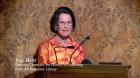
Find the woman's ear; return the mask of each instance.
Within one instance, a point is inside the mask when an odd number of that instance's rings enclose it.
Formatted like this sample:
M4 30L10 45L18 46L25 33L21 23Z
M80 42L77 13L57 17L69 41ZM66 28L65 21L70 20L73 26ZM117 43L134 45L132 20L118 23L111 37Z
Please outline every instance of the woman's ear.
M54 28L56 32L58 30L58 26L56 26Z

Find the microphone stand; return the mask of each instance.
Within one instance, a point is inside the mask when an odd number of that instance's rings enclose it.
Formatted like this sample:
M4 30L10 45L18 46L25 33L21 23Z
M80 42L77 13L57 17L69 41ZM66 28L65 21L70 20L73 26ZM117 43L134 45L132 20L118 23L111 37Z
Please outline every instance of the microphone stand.
M60 47L65 48L74 49L75 46L69 46L65 47L61 46L57 46L55 47L54 48L55 56L56 60L56 64L58 64L58 60L57 56L56 51L55 49Z
M90 39L90 37L88 35L81 43L73 52L70 57L69 65L70 64L72 64L71 60L73 55L75 52L85 41Z
M56 64L58 64L58 60L55 48L61 47L59 46L56 47L54 47L54 51L56 60Z

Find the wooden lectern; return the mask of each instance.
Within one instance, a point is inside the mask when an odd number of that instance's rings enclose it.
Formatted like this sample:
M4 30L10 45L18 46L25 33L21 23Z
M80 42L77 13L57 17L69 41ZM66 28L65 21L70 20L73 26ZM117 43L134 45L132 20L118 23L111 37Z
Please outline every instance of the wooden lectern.
M83 65L82 67L80 66L62 66L56 67L57 69L58 70L54 72L48 71L50 72L44 72L44 78L128 78L128 74L129 66L121 65Z
M128 71L130 67L131 66L123 65L106 65L102 64L104 65L97 64L99 65L85 64L87 65L77 66L52 66L51 68L53 69L54 68L58 70L54 71L37 71L24 77L25 78L128 78ZM47 69L48 67L50 68L50 66L46 66L43 68Z

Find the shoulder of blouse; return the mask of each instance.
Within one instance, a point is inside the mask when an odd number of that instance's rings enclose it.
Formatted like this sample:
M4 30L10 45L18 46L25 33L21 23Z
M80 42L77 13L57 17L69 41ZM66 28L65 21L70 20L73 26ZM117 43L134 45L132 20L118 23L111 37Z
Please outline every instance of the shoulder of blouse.
M43 41L39 43L38 47L41 47L49 45L49 42L50 44L53 37L51 37L51 38L43 40Z

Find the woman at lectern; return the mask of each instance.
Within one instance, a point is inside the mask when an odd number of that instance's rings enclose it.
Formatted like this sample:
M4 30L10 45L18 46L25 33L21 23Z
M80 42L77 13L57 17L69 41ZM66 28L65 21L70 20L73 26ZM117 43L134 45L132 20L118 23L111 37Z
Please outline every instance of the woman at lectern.
M51 18L50 24L50 28L53 33L55 33L55 35L50 38L43 41L39 44L38 49L38 63L41 64L70 64L68 63L73 64L80 64L83 60L85 56L84 50L82 46L80 46L75 52L75 49L80 45L77 42L76 43L72 37L70 37L71 32L73 32L75 28L76 25L75 18L74 14L70 8L66 7L59 7L58 10L57 8Z

